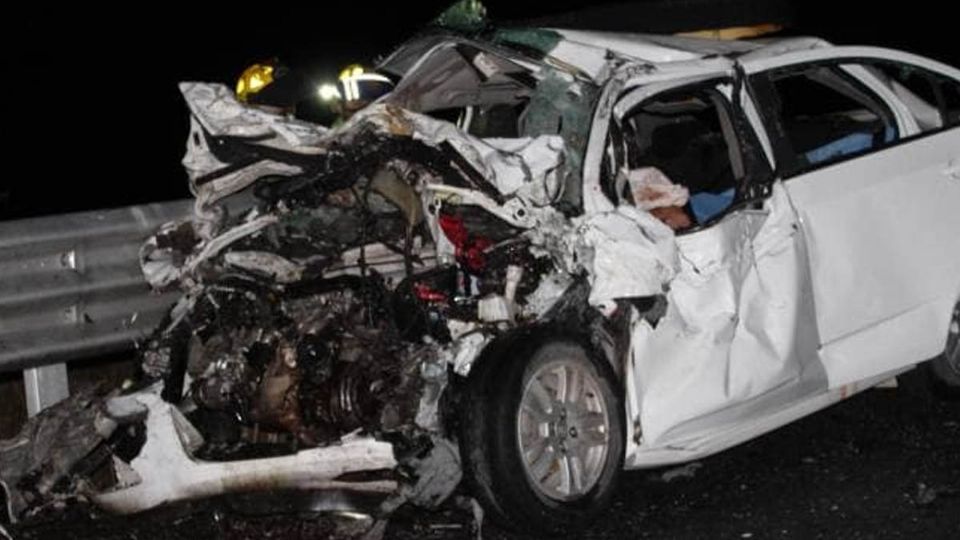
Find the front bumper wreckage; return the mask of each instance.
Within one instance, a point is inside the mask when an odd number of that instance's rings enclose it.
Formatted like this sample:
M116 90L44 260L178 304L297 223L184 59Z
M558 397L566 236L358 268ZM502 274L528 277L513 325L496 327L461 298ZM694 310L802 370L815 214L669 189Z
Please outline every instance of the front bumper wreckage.
M397 466L391 445L366 436L346 436L334 445L304 450L285 456L225 462L196 461L190 454L201 446L203 439L176 407L162 400L157 392L145 392L114 399L132 400L146 411L146 442L138 455L129 464L114 461L122 482L112 491L95 494L91 497L96 504L110 511L126 514L146 510L170 501L205 498L231 492L262 491L266 489L349 490L387 494L397 490L397 481L377 480L363 482L346 482L339 480L342 476L363 471L392 469Z
M365 491L385 496L379 512L385 515L405 502L434 507L449 497L461 480L450 377L465 377L489 344L513 329L585 309L589 281L591 305L601 306L617 297L659 295L676 265L670 229L644 212L627 209L572 220L551 206L561 195L564 175L564 141L556 135L517 139L477 139L450 124L388 105L372 105L334 132L238 104L226 86L186 83L181 88L193 115L185 163L197 204L193 219L166 225L142 247L141 262L146 280L159 291L179 286L185 293L155 333L141 345L142 379L133 390L76 396L31 420L17 439L0 442L0 473L11 519L16 520L63 499L80 496L114 513L138 512L175 501L238 492L291 488Z

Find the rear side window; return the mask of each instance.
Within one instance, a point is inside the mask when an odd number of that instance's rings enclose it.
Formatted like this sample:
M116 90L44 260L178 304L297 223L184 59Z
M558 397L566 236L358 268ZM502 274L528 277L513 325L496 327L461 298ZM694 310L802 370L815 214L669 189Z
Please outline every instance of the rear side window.
M960 126L960 82L949 79L944 76L912 65L895 62L885 62L877 61L863 66L868 68L895 93L911 112L916 120L922 132L934 131L947 127Z
M869 153L895 142L900 136L893 113L879 97L848 74L833 66L809 66L775 71L759 75L755 85L763 89L759 97L764 103L762 109L766 121L778 136L775 143L782 176L790 176L854 156Z

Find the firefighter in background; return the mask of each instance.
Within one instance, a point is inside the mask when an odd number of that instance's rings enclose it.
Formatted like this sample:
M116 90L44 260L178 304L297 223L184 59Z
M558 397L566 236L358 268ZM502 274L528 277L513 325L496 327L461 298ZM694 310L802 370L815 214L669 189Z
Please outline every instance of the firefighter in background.
M306 102L309 99L317 100L315 90L336 116L333 127L341 125L361 109L394 89L392 80L383 75L368 71L358 64L351 65L341 71L336 84L325 84L314 90L300 74L284 66L276 58L267 61L254 64L244 70L237 82L235 91L239 101L275 114L297 116L297 104L307 107L302 112L305 120L319 122L320 118L311 118L310 109L319 104Z
M243 103L257 107L272 113L293 116L296 111L297 104L310 94L308 86L302 77L282 64L276 58L254 64L245 69L238 79L235 90L238 100Z
M348 120L357 112L382 96L392 91L394 87L393 81L383 75L367 71L360 65L354 64L345 68L341 72L336 85L337 94L333 100L333 106L339 118L335 123L334 127L340 125Z

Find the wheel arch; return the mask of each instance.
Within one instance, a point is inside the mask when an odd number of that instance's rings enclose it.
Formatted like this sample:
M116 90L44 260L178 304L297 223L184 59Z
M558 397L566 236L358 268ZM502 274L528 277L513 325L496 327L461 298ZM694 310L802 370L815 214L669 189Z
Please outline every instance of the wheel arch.
M586 329L557 321L549 321L515 328L497 336L482 350L473 363L466 378L473 377L476 372L488 370L512 357L531 353L538 347L550 341L561 341L572 342L582 346L588 354L610 368L619 390L623 391L624 374L623 366L619 365L615 352L604 348L597 343L590 331L592 327Z

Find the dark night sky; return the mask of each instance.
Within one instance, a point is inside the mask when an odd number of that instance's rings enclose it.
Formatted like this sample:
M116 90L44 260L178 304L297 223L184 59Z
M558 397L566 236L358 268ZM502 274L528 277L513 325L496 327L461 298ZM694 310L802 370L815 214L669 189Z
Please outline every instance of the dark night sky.
M40 3L11 21L17 31L4 34L5 50L14 57L2 80L6 164L0 179L0 219L187 197L185 176L180 167L188 117L175 84L181 80L203 80L233 83L246 64L274 56L315 78L333 78L346 63L371 61L378 55L387 53L444 9L449 1L421 1L386 4L359 2L331 3L313 2L309 7L283 2L196 7L167 2L129 8L61 7ZM632 8L606 6L610 2L564 1L526 3L490 0L486 2L494 20L522 20L575 12L569 19L610 30L674 31L684 18L692 21L770 17L771 3L790 10L791 34L819 35L839 44L868 44L900 48L960 65L955 17L943 3L921 0L903 3L908 12L881 6L889 3L871 2L855 9L847 1L720 0L705 8L705 0L660 0L630 3ZM580 11L590 5L593 14Z

